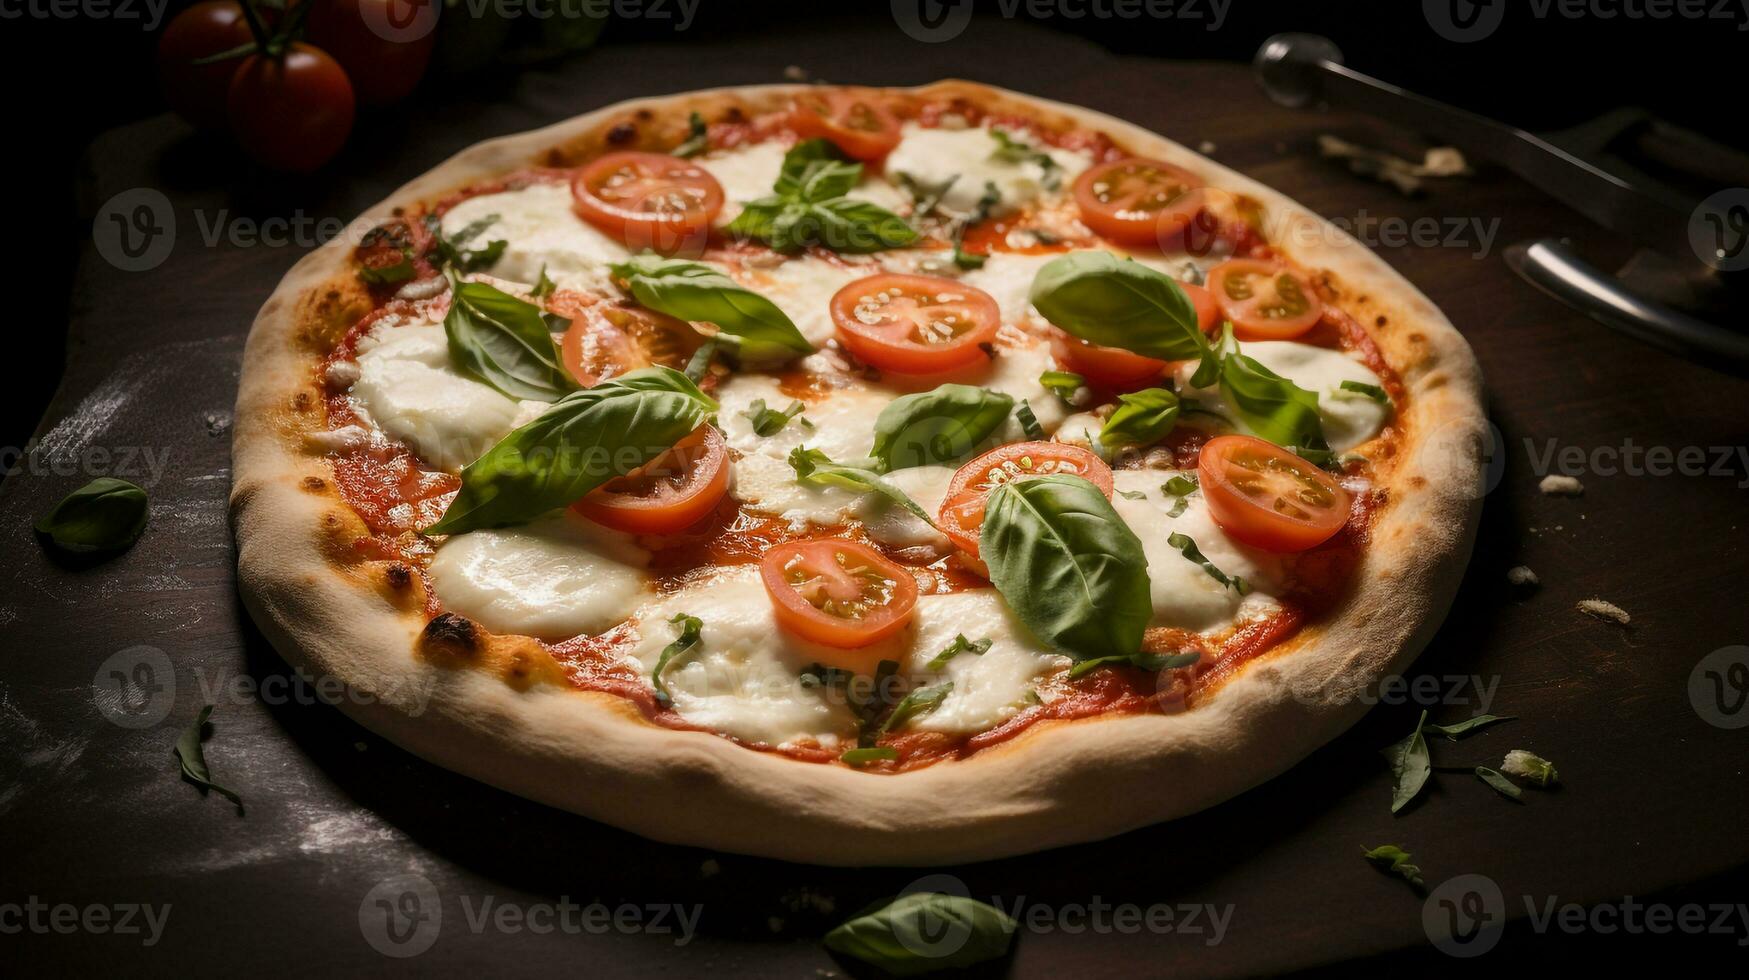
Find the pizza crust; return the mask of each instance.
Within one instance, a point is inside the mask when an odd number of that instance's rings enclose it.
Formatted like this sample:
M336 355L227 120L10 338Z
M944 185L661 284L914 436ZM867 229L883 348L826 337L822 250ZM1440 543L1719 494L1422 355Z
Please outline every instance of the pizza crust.
M299 261L260 310L248 339L236 413L232 510L243 603L275 647L295 667L344 680L350 691L341 708L363 725L436 764L509 791L668 842L827 865L937 865L993 858L1097 839L1206 808L1279 774L1354 723L1368 708L1359 694L1383 675L1403 671L1436 632L1466 566L1480 511L1484 426L1479 367L1465 341L1430 301L1357 241L1280 194L1139 127L1087 110L954 80L913 91L1013 107L1042 121L1102 130L1128 150L1174 162L1262 203L1273 220L1315 232L1294 238L1273 224L1271 239L1303 266L1330 271L1349 309L1387 326L1371 331L1409 392L1400 461L1352 593L1337 610L1288 644L1244 668L1193 711L1042 723L970 757L891 776L754 751L713 734L660 728L620 698L565 687L560 669L531 639L492 636L457 616L425 622L422 576L397 563L363 560L349 545L365 528L333 490L331 465L303 437L324 424L315 362L369 305L348 266L349 243L337 238ZM546 128L473 146L406 185L353 225L370 228L405 207L534 163L568 163L618 121L684 119L684 109L774 101L802 87L764 86L717 90L616 105Z

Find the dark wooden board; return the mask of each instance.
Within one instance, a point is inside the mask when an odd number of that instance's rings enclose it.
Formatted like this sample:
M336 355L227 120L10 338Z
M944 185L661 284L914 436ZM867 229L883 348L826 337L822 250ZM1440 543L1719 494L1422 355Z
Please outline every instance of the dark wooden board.
M1506 243L1551 234L1620 249L1580 219L1495 169L1409 200L1316 158L1318 132L1401 141L1353 119L1271 108L1241 66L1121 60L1079 41L1012 23L979 21L955 44L920 45L895 32L825 31L686 47L610 46L502 89L454 92L366 128L327 178L300 182L227 177L227 158L164 117L110 132L92 148L86 182L91 208L130 188L160 188L173 203L177 234L169 259L150 271L122 272L86 247L75 291L68 372L23 469L0 489L0 538L6 545L0 648L0 903L170 903L162 941L144 949L138 936L30 931L0 935L0 963L63 973L125 960L142 972L168 975L205 962L270 974L368 972L395 966L364 940L372 887L401 873L423 874L442 897L439 939L412 966L529 973L576 967L605 975L813 976L836 965L814 940L833 922L929 873L918 869L824 870L666 846L502 794L427 765L356 727L289 675L237 606L226 507L231 409L243 337L254 311L305 248L205 240L213 223L281 216L345 220L461 147L631 97L717 85L775 81L795 62L838 81L905 85L960 75L1110 112L1195 147L1333 217L1499 223L1490 248L1385 246L1380 253L1443 308L1478 350L1502 442L1503 477L1487 498L1474 560L1452 613L1413 676L1480 678L1492 710L1521 720L1438 751L1445 762L1497 762L1508 748L1530 748L1559 763L1567 787L1514 806L1466 774L1442 774L1426 800L1396 818L1378 748L1408 732L1422 704L1388 703L1288 774L1209 812L1098 844L947 870L970 891L1051 923L1022 935L1011 964L1014 975L1255 974L1381 955L1449 965L1426 941L1420 898L1360 860L1361 847L1394 841L1413 851L1432 885L1464 872L1488 875L1506 896L1507 940L1545 951L1524 916L1524 899L1593 902L1712 885L1746 865L1744 734L1707 724L1689 700L1689 676L1703 656L1747 638L1744 459L1733 455L1728 476L1612 475L1590 467L1580 499L1540 496L1537 461L1547 440L1590 456L1626 447L1743 447L1749 386L1637 345L1559 307L1516 279L1499 258ZM152 523L135 549L104 565L75 569L45 558L28 527L57 498L94 475L120 471L151 489ZM535 934L468 922L487 895L499 903L682 904L702 916L692 941L643 932ZM139 645L163 651L174 671L162 722L135 730L107 722L92 692ZM1076 909L1100 904L1205 904L1233 910L1223 936L1081 928ZM217 777L247 798L246 816L178 780L170 748L204 703L217 703L208 756ZM1629 630L1582 617L1574 602L1597 595L1633 613ZM1444 686L1429 707L1437 721L1474 713ZM1522 562L1543 578L1531 594L1509 588L1503 574Z

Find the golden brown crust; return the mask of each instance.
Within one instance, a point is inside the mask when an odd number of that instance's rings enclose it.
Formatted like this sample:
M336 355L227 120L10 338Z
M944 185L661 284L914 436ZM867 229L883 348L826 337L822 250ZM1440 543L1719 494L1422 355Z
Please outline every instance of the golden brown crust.
M441 616L427 625L421 577L403 565L367 559L353 546L366 531L333 492L331 467L302 437L322 423L314 363L369 306L348 268L348 244L338 239L300 260L260 311L248 340L236 415L232 508L244 604L282 655L299 668L342 679L354 694L341 703L359 722L432 761L508 790L667 841L822 864L943 864L997 857L1099 838L1199 810L1272 777L1351 725L1367 708L1360 694L1381 676L1404 669L1435 632L1467 562L1480 504L1483 419L1478 365L1462 337L1424 296L1358 243L1289 199L1154 134L1096 113L957 80L912 90L926 98L960 98L1060 125L1102 130L1130 150L1174 162L1265 205L1272 237L1295 262L1328 272L1349 311L1359 313L1407 388L1400 455L1354 592L1288 649L1255 661L1194 711L1042 724L972 757L897 775L876 775L754 752L714 735L653 726L622 699L569 689L537 644L490 634L460 617ZM530 165L564 165L607 145L670 145L690 108L713 118L773 106L797 87L769 86L706 92L616 105L551 127L473 146L411 182L360 218L359 228L379 223L403 208Z

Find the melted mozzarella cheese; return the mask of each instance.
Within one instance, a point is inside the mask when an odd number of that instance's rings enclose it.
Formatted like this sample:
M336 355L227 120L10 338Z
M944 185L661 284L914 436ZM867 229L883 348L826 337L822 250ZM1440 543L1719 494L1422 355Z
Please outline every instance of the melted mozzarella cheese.
M962 277L962 281L987 293L997 302L1006 323L1043 322L1029 301L1030 289L1039 269L1052 260L1060 258L1061 254L1039 254L998 252L990 255L981 268L969 271Z
M720 182L724 192L725 203L716 224L726 225L739 215L746 203L772 195L788 147L776 141L767 141L719 152L694 160ZM865 168L863 181L845 196L867 201L894 212L910 202L908 198L898 189Z
M1056 367L1048 343L1028 338L1024 341L999 347L994 358L976 363L968 368L932 376L928 380L892 378L894 385L906 385L905 390L928 390L940 384L949 382L979 386L1009 395L1018 402L1025 399L1045 434L1053 433L1068 414L1062 401L1038 380L1043 373ZM1003 429L997 432L1000 442L1020 441L1027 438L1019 421L1011 416Z
M829 746L855 733L856 720L842 696L825 687L804 685L799 675L811 664L819 661L824 650L788 635L777 625L770 599L754 566L739 566L695 582L650 604L638 613L640 639L628 656L646 679L677 632L667 621L681 612L702 620L699 643L682 659L671 661L662 674L675 711L688 721L754 743L781 745L812 737Z
M1254 618L1279 606L1268 593L1279 587L1282 574L1280 558L1234 542L1215 524L1199 491L1186 498L1187 508L1176 518L1168 514L1179 498L1165 494L1161 486L1177 473L1163 470L1118 470L1113 475L1117 491L1112 505L1142 542L1146 556L1154 614L1152 625L1203 631L1221 630L1236 622ZM1199 564L1188 559L1167 541L1173 532L1184 534L1193 540L1201 554L1229 577L1243 577L1251 588L1245 596L1217 581ZM1143 499L1130 499L1122 494L1144 494Z
M1381 379L1365 365L1342 351L1289 341L1259 341L1240 344L1240 350L1280 376L1317 395L1325 438L1331 449L1339 452L1357 446L1378 434L1389 417L1390 407L1362 394L1340 390L1343 380L1378 386ZM1196 398L1205 407L1229 419L1242 432L1250 433L1228 399L1217 389L1195 389L1187 386L1197 362L1184 362L1178 369L1179 385L1187 397Z
M443 327L433 323L376 328L359 343L358 378L349 391L359 412L385 434L407 445L426 463L453 473L477 458L511 430L547 406L535 402L532 410L486 385L460 375L452 366Z
M916 634L908 641L909 651L901 660L902 672L917 679L918 686L930 687L949 681L955 686L934 710L914 717L908 729L970 734L990 729L1023 709L1041 678L1069 666L1069 658L1048 651L1015 619L993 588L921 597L915 610ZM993 640L989 650L982 654L961 653L937 670L929 670L928 663L955 640L956 635L963 635L970 641Z
M626 619L650 587L642 567L650 557L628 538L565 510L520 527L478 530L453 536L439 547L429 569L433 588L446 608L475 620L493 632L525 634L553 640L601 632Z
M994 186L1001 199L990 213L997 215L1009 212L1052 191L1050 187L1065 188L1091 163L1087 155L1060 149L1045 150L1057 165L1049 172L1035 160L1015 162L997 158L998 143L987 128L960 129L928 128L910 122L903 127L901 143L889 154L884 167L888 173L904 175L922 187L948 186L939 203L942 207L965 214L975 211L989 184Z
M738 271L735 275L747 287L771 300L788 316L807 340L816 347L824 345L834 334L836 327L830 312L831 299L843 286L853 281L880 272L879 267L869 264L841 264L808 257L797 257L772 268L751 268Z
M451 208L441 220L444 233L451 236L471 223L495 215L496 219L471 242L476 247L500 238L509 243L490 271L496 276L528 285L537 282L543 267L550 279L563 288L605 291L611 286L607 264L625 260L630 254L622 244L599 231L574 214L569 186L564 183L538 183L516 190L472 197Z
M853 514L864 526L865 531L875 540L895 547L930 546L943 551L950 546L947 538L913 513L883 495L863 494L856 502ZM885 479L903 491L927 514L938 514L955 471L951 466L926 465L896 470L886 474Z

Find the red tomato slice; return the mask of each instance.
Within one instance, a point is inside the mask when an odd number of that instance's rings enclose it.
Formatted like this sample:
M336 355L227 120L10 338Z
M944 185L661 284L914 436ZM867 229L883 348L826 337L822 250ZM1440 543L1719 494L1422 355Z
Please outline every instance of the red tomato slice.
M1072 188L1082 222L1098 235L1125 245L1156 246L1180 233L1204 207L1203 181L1189 172L1162 161L1133 157L1098 165L1083 172Z
M866 647L904 628L911 618L919 593L913 574L868 546L847 540L833 539L792 542L774 546L761 561L761 576L771 598L779 625L801 638L832 647L851 649Z
M950 481L937 519L942 530L959 549L969 565L987 577L987 570L979 557L979 537L987 495L998 486L1024 476L1066 474L1082 477L1090 481L1109 498L1114 490L1112 473L1108 465L1091 451L1069 444L1035 441L1003 445L964 464Z
M869 93L852 90L839 89L811 92L799 97L791 114L791 126L801 138L826 138L853 159L870 162L884 158L900 141L900 124L897 118Z
M617 238L634 251L650 249L666 255L702 252L712 223L724 204L724 190L711 174L691 161L665 154L627 151L607 154L578 170L571 183L577 214L601 230Z
M1200 486L1213 519L1234 540L1273 552L1305 551L1329 539L1345 525L1351 511L1351 496L1330 474L1282 448L1253 436L1231 435L1211 439L1202 447L1198 464Z
M1324 307L1306 277L1279 263L1254 259L1232 259L1215 266L1208 274L1208 286L1242 339L1267 340L1291 339L1305 333L1318 323Z
M658 363L673 367L683 365L703 339L687 322L649 310L599 303L584 305L572 299L581 295L559 291L548 302L549 309L573 319L560 344L563 363L583 387L592 387L604 379Z
M878 274L846 284L829 302L840 343L855 357L876 368L907 374L932 374L964 367L986 356L982 346L993 341L1000 324L1000 312L995 300L983 291L946 278L916 275Z
M1065 370L1079 374L1094 386L1110 390L1128 390L1147 386L1158 380L1168 368L1168 362L1117 348L1101 346L1052 328L1052 345L1055 356ZM1188 283L1179 284L1195 307L1199 326L1206 333L1214 329L1219 319L1219 309L1214 297L1204 288Z
M731 471L725 439L712 425L705 424L654 460L631 473L608 482L573 505L578 513L604 526L635 534L664 534L680 531L698 522L714 510L727 491Z

